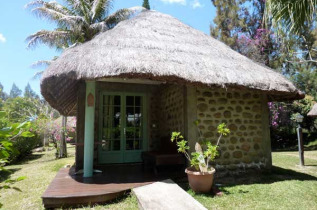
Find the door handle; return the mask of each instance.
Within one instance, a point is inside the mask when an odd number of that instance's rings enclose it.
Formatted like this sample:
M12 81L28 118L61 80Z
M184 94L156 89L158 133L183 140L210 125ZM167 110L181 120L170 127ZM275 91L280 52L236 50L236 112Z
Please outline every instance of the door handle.
M124 137L126 134L126 128L124 128Z

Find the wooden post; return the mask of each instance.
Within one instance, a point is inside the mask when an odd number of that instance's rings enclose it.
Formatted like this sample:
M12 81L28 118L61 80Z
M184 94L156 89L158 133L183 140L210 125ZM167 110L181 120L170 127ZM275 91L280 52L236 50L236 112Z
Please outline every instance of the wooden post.
M92 177L93 175L93 167L94 145L94 132L95 110L95 82L93 81L86 81L86 91L85 120L85 124L84 145L84 177Z
M300 124L297 129L298 145L299 154L300 162L300 166L304 166L304 151L303 142L302 127L301 129Z
M64 157L65 157L69 156L67 154L67 144L66 140L67 124L67 116L63 116L62 120L63 132L64 130L63 136L64 134L63 141L63 153Z
M61 134L60 145L59 154L59 158L62 158L67 157L67 153L66 136L65 134L66 130L67 118L66 116L62 116L62 125Z

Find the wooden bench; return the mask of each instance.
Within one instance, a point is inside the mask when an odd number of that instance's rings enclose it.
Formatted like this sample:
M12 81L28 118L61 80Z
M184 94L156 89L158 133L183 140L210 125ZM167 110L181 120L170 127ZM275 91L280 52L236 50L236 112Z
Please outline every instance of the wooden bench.
M184 167L186 166L186 160L183 154L179 153L178 153L176 144L172 142L171 142L169 137L165 137L161 139L160 149L157 151L151 151L143 152L141 156L143 161L144 166L145 168L149 168L149 167L154 169L155 174L158 174L158 167L162 166L175 165L180 165Z

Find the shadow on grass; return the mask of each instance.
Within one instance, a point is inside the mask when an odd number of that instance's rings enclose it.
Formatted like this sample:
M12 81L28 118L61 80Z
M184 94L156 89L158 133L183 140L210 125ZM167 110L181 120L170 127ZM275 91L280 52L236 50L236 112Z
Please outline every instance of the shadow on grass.
M10 163L10 165L14 165L25 164L29 162L30 161L36 160L42 157L43 156L45 155L43 154L30 154L26 156L21 159L19 159Z
M299 172L289 169L287 169L275 166L272 166L272 168L271 172L255 173L246 174L242 176L237 177L233 176L229 176L218 178L214 182L219 183L222 185L229 186L241 185L258 184L269 184L277 182L292 180L307 181L317 181L317 177L304 173Z
M1 183L6 180L9 179L10 176L17 171L21 170L21 168L14 168L12 169L8 169L4 171L1 171L0 174L0 183Z
M273 166L271 172L261 173L248 173L238 177L228 176L220 178L216 178L214 182L215 186L213 188L217 190L219 189L223 194L228 195L233 193L227 190L226 187L233 187L241 185L264 184L269 184L286 181L292 180L305 181L317 181L317 177L307 174L288 169ZM205 197L214 197L216 196L213 192L207 193L196 193L191 190L187 182L177 182L177 184L191 195L197 195L197 196L201 195ZM246 194L250 191L240 189L238 192L234 192L234 194Z

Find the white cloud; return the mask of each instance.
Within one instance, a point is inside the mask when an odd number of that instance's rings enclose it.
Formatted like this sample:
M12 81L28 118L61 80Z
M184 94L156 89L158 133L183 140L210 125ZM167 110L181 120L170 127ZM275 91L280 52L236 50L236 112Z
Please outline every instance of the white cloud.
M192 2L190 3L193 9L200 8L204 7L205 6L201 4L199 0L192 0L194 1L190 1Z
M0 33L0 42L5 43L6 41L6 39L3 34Z
M184 5L186 5L186 0L161 0L162 2L167 3L173 4L174 3Z

